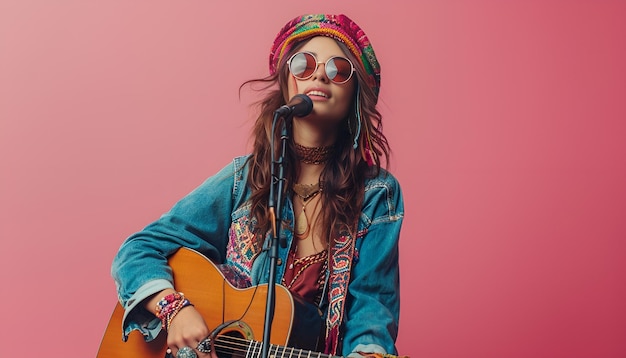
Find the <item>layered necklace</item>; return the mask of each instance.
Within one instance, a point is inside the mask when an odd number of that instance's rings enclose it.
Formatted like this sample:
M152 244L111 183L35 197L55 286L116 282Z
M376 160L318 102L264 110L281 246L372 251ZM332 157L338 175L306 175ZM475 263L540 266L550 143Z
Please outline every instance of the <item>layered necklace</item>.
M306 239L309 235L311 227L310 219L307 214L307 206L318 194L322 192L322 186L319 182L314 184L294 184L293 190L296 195L302 201L302 211L296 216L295 223L295 236L300 240ZM314 214L317 207L317 204L313 207L312 214Z
M296 196L300 198L302 205L302 211L296 216L295 223L295 236L299 239L303 240L309 236L311 229L311 224L312 218L315 214L319 200L316 203L311 212L311 218L307 214L307 205L322 192L323 187L319 182L314 184L293 184L293 190ZM335 146L334 145L317 147L306 147L294 142L295 153L298 159L303 163L316 165L325 163L333 155Z

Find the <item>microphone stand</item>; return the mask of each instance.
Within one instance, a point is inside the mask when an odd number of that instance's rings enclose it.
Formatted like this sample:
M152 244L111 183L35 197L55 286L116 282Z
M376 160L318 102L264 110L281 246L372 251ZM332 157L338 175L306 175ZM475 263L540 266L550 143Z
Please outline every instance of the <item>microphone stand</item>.
M274 140L272 138L271 155L271 182L268 205L272 229L271 241L269 252L270 264L264 328L261 358L268 358L269 354L271 326L274 318L276 269L278 262L278 247L280 235L280 228L282 217L283 194L285 178L284 169L287 142L289 138L287 130L287 123L291 116L291 114L283 118L280 138L282 147L279 158L275 160ZM272 125L272 135L274 135L276 122L280 117L280 113L275 113ZM286 239L280 239L280 244L282 248L286 247ZM278 176L275 175L275 166L278 166Z

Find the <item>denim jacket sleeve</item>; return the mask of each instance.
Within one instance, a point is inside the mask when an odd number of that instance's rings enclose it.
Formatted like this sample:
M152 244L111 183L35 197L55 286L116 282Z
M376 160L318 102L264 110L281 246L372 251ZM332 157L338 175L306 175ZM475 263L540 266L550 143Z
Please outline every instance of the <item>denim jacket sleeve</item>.
M366 232L363 236L357 238L356 247L357 254L354 260L346 305L346 315L344 323L343 352L344 357L356 351L397 354L395 343L397 337L399 318L399 265L398 244L404 211L401 189L396 179L390 174L383 171L379 176L366 182L364 202L359 227L359 232Z
M190 193L179 201L166 213L139 232L132 235L125 240L114 259L112 267L112 275L116 284L119 302L125 310L123 321L124 340L132 330L138 329L148 341L154 339L160 330L160 321L139 305L147 297L166 288L173 288L171 270L167 263L167 258L182 246L198 251L216 262L223 262L230 223L230 215L235 204L235 195L240 188L236 187L234 177L243 175L238 164L242 165L244 159L236 158L233 162L211 177Z

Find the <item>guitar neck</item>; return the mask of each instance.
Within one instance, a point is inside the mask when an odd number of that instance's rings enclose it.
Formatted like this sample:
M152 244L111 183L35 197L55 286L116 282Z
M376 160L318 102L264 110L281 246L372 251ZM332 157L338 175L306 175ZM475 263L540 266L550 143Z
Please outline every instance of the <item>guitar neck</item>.
M223 355L244 356L248 358L261 358L262 352L262 342L254 341L226 335L221 335L216 338L214 345L218 357ZM269 351L269 356L279 358L342 358L342 357L306 350L289 347L285 346L270 344Z
M261 358L262 352L262 342L254 341L226 335L221 335L216 338L214 345L218 357L227 356L233 356L251 358ZM325 354L308 350L293 348L285 346L270 344L268 355L275 358L343 358L345 357ZM369 353L362 358L410 358L407 356L398 356L390 354L374 353Z

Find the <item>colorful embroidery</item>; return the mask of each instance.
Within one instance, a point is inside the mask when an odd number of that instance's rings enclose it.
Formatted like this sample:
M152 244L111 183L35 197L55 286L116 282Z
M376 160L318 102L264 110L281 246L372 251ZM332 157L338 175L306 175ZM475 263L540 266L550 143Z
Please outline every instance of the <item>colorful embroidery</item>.
M248 213L238 218L233 221L229 230L229 241L226 254L226 261L224 265L220 265L221 270L232 285L238 288L251 287L251 270L254 259L260 251L260 245L257 245L255 231L256 219L250 217ZM244 205L241 209L245 210L249 212L249 205Z
M329 285L329 305L326 325L327 329L326 334L326 346L325 353L330 354L337 354L339 331L339 327L343 319L344 308L347 289L350 278L351 264L356 251L353 238L347 233L345 233L335 240L335 243L331 250L331 260L332 266ZM358 231L356 238L361 238L366 234L367 230Z

